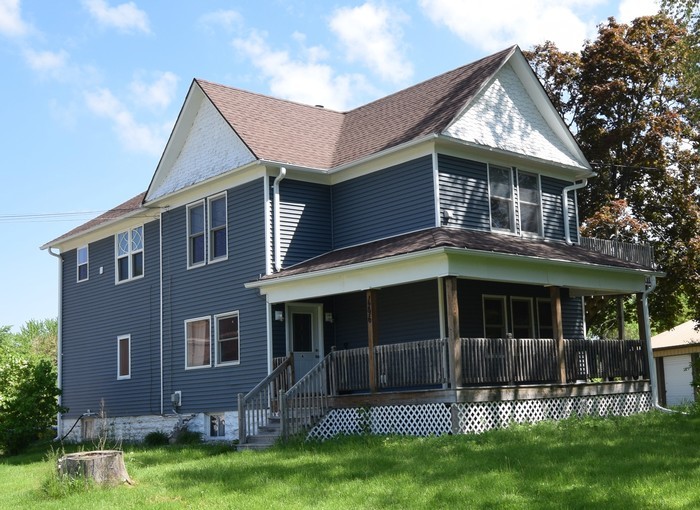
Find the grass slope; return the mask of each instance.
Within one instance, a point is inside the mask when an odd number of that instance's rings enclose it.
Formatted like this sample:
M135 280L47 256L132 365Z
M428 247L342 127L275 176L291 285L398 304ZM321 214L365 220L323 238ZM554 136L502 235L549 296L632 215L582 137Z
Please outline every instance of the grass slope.
M0 508L16 509L103 508L156 508L335 509L381 508L616 509L700 508L700 414L668 415L655 412L626 418L570 420L494 431L476 436L450 436L426 438L357 436L320 443L296 443L261 452L236 452L223 446L164 447L160 448L126 447L126 467L137 485L110 489L90 488L51 498L42 488L51 477L52 465L41 450L17 457L0 458Z

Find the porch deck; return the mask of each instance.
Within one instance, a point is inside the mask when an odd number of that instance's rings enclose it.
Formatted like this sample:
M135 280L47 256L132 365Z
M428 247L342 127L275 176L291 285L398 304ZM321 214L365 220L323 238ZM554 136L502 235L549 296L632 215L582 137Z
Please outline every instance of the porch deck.
M332 352L292 386L293 374L291 358L276 359L274 372L246 396L239 396L239 432L242 443L260 427L265 426L269 415L280 414L283 438L296 434L315 426L330 410L400 405L450 404L592 397L597 398L607 395L641 394L648 391L648 366L643 343L638 340L564 340L562 352L554 339L503 339L461 338L460 343L461 355L461 376L457 385L450 385L451 373L448 339L439 339L375 346L370 364L369 347Z

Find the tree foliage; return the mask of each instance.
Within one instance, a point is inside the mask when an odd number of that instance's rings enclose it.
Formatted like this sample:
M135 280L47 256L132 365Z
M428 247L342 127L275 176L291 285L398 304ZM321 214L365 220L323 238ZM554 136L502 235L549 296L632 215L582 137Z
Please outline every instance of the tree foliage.
M37 439L51 433L51 426L54 422L58 412L63 410L58 404L57 398L60 392L56 384L56 354L57 322L54 318L43 321L30 321L22 327L19 333L13 334L7 326L0 327L0 450L8 454L19 453Z
M552 100L569 125L584 153L598 174L579 195L579 210L585 233L624 241L653 243L659 270L667 272L650 299L651 313L657 327L668 328L683 320L684 305L690 301L696 317L700 317L698 270L700 266L700 221L698 135L693 119L699 99L688 86L688 64L687 27L662 14L635 19L631 24L621 24L610 18L599 26L597 37L586 43L580 53L562 52L551 42L536 46L526 55ZM614 305L587 308L587 323L593 327L610 319Z

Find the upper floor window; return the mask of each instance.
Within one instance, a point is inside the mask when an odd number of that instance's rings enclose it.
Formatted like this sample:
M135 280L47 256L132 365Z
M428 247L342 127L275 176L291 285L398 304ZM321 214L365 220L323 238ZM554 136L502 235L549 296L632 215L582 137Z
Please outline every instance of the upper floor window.
M89 257L88 246L84 246L77 249L77 282L83 281L88 279L89 275L88 265L89 261Z
M542 234L541 199L539 175L517 170L517 180L513 180L513 169L489 164L489 184L491 224L492 229L514 233L519 230L522 234L538 236ZM518 205L516 209L516 196Z
M142 277L144 273L144 258L143 253L144 247L143 226L139 226L116 234L116 276L117 282L121 282L137 278Z
M188 267L195 267L227 258L227 215L226 192L189 205L187 207L188 255Z

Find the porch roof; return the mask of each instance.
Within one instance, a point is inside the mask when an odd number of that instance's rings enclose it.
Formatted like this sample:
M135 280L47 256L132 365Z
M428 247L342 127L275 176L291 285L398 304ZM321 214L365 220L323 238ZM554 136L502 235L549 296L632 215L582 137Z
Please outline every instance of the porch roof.
M400 284L446 276L541 285L566 287L581 295L634 293L644 291L646 277L663 275L649 268L577 246L471 230L437 227L332 251L269 275L247 284L248 288L259 288L261 293L267 295L270 302L300 299Z

